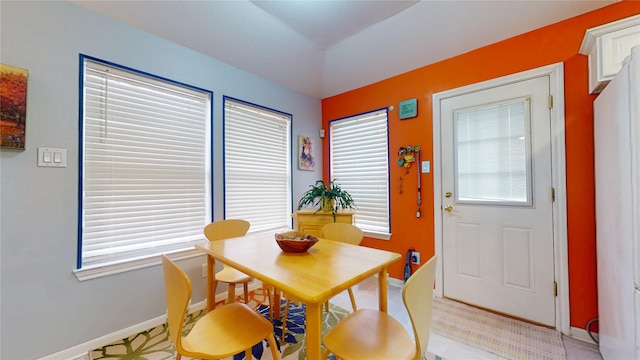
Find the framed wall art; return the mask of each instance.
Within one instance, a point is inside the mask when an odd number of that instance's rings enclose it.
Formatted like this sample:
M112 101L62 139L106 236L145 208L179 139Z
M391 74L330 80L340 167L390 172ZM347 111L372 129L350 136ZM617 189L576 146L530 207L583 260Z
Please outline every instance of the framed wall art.
M315 169L314 148L313 139L308 136L299 136L299 145L298 149L299 153L298 169L311 171Z
M27 94L27 86L28 70L2 64L0 64L0 147L10 149L17 149L21 150L25 149L26 112Z

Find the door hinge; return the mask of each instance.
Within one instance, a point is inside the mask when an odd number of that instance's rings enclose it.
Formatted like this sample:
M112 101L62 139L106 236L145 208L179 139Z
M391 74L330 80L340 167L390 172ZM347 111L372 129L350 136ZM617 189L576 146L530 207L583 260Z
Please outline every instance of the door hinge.
M555 188L551 188L551 201L554 202L555 202Z
M554 297L557 297L558 295L557 282L554 281L553 283L553 287Z
M549 95L548 98L548 105L549 109L552 109L553 107L553 95Z

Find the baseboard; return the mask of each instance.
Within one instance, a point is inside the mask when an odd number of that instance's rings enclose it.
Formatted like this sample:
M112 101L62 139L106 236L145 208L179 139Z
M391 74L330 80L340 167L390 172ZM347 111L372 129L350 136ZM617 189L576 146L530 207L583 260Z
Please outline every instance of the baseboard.
M404 282L403 280L390 277L388 277L388 285L391 286L402 288L404 286Z
M92 350L143 331L160 325L166 322L166 315L155 318L103 336L61 351L41 358L38 360L90 360L90 353ZM204 306L199 303L191 307L194 308L198 307L203 308Z
M584 329L579 328L571 327L569 336L572 338L586 342L592 344L597 345L597 343L590 337L588 332Z
M100 337L58 352L38 359L39 360L91 360L90 356L90 352L95 349L127 337L163 324L166 322L166 314L126 328ZM189 312L194 312L202 310L206 307L206 300L190 305ZM262 283L258 281L252 281L249 285L249 291L254 290L262 286ZM227 299L227 292L216 293L216 302Z

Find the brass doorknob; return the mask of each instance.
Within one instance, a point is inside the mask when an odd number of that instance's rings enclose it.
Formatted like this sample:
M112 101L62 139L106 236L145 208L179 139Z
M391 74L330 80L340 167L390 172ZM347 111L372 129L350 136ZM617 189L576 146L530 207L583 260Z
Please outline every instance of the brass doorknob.
M444 207L444 210L447 212L452 212L453 210L453 206L449 205L448 205Z

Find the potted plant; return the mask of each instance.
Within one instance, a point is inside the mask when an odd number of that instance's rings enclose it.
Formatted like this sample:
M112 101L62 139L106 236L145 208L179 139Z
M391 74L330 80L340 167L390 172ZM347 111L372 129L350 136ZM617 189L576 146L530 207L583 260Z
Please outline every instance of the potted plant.
M323 180L317 180L315 184L309 186L311 188L304 193L298 204L298 210L306 207L319 206L317 213L321 211L332 212L335 222L336 212L340 209L355 209L354 201L350 194L333 181L330 182L328 187Z

